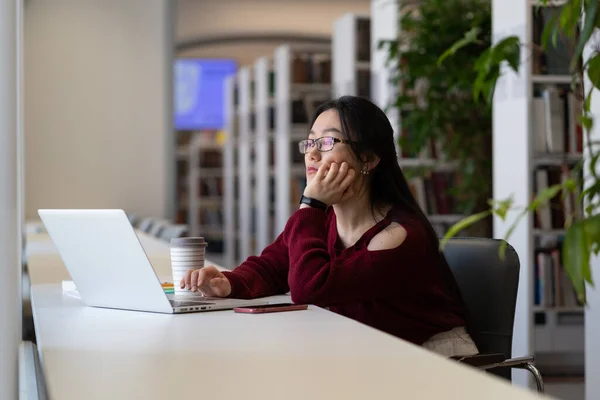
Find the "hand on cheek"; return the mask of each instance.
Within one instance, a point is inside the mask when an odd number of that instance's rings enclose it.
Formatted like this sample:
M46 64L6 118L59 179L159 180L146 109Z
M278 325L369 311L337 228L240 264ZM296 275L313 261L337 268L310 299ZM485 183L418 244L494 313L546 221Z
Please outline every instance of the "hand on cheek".
M313 178L308 184L304 192L305 196L316 199L328 205L332 205L349 198L353 195L352 183L355 181L356 171L349 166L347 162L340 163L332 162L331 163L322 165Z

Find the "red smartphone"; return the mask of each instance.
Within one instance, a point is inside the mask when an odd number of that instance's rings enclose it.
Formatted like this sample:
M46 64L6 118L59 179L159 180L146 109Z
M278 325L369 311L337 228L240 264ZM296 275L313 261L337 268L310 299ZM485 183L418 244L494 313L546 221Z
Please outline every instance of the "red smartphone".
M279 304L271 304L255 306L242 307L238 307L234 308L234 312L241 313L259 314L264 313L282 312L287 311L306 310L309 305L303 304L281 303Z

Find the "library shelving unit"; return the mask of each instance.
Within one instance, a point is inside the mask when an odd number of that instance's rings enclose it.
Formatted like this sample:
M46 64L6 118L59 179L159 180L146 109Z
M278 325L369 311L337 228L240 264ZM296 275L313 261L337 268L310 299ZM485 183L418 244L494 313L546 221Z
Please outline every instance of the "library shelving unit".
M371 19L369 15L362 15L347 13L334 20L332 42L332 66L333 96L351 95L371 98Z
M273 62L267 57L258 58L253 66L254 78L253 116L254 138L254 154L255 158L254 171L254 180L255 184L254 201L255 206L254 211L255 219L254 224L255 230L254 253L258 253L272 242L273 238L274 209L272 195L275 169L273 167L273 137L274 122L272 117L274 109L273 94Z
M253 173L255 166L254 133L255 129L254 122L255 118L252 94L255 85L251 67L246 66L239 69L237 73L226 80L225 87L225 118L224 173L224 217L225 245L224 264L229 268L233 268L246 258L254 253L255 233L254 219L255 205L254 189L255 185L255 177Z
M222 139L223 133L219 131L195 132L187 149L189 162L188 187L188 219L189 235L194 236L203 236L209 244L211 254L223 253L224 234L223 229L223 209L222 205L223 199L223 146Z
M231 76L225 79L224 90L224 117L225 121L224 132L223 159L223 193L224 237L223 266L227 268L234 268L237 264L239 258L237 255L238 250L237 215L237 172L236 168L237 148L237 137L236 135L238 122L236 112L236 104L237 82L236 76Z
M275 218L272 240L282 232L292 212L296 209L305 185L305 172L304 157L299 153L297 143L308 136L310 119L316 107L331 98L331 46L325 45L300 46L296 45L282 45L275 50L274 59L275 91L274 112L275 194L274 198Z
M238 208L238 238L237 242L239 247L238 253L239 257L238 261L244 259L252 254L252 247L253 237L252 214L254 206L254 199L252 195L252 171L254 167L252 157L252 123L251 110L252 102L251 98L252 86L252 70L248 67L241 67L237 76L237 85L238 100L236 112L238 123L236 146L237 154L236 164L238 190L237 194Z
M226 264L234 266L249 256L258 254L282 232L289 217L296 208L305 184L305 172L304 159L298 150L297 142L307 137L309 130L309 120L317 105L331 98L331 47L327 45L280 45L271 57L261 57L251 66L244 67L227 83L226 108L227 121L226 148L224 152L225 168Z
M193 131L177 131L176 144L176 213L174 223L187 225L188 235L203 235L209 243L210 249L208 249L213 259L219 259L223 251L224 240L223 229L223 211L222 202L224 198L223 181L223 131L207 130Z
M456 163L451 160L445 160L438 146L433 144L419 154L410 154L402 149L398 142L402 135L411 134L402 128L402 114L411 110L405 110L401 113L393 106L399 87L391 81L391 73L398 64L388 60L387 50L379 48L379 41L384 40L396 40L402 32L399 26L400 0L371 0L370 28L371 99L385 111L395 129L396 147L400 165L410 178L409 182L414 195L439 235L443 235L450 226L465 216L454 211L453 199L445 193L456 177ZM346 25L350 25L350 16L344 16L339 21L340 28Z
M492 15L495 41L510 35L517 35L523 44L519 74L508 71L499 79L494 98L493 111L493 172L494 200L501 200L512 196L517 207L525 207L539 191L564 179L582 158L582 137L577 118L582 106L569 87L572 78L568 74L569 58L559 40L559 47L543 53L532 49L531 43L540 43L540 36L545 22L560 6L559 1L538 10L534 1L510 0L493 0ZM568 376L584 376L584 309L577 302L571 285L561 265L560 245L565 232L563 228L567 214L581 206L574 196L554 201L534 214L522 219L508 240L519 255L521 266L513 341L513 356L529 354L536 356L536 365L545 377ZM510 211L505 221L495 216L494 223L494 237L502 238L520 210ZM513 381L525 386L531 386L530 377L525 373L513 370Z

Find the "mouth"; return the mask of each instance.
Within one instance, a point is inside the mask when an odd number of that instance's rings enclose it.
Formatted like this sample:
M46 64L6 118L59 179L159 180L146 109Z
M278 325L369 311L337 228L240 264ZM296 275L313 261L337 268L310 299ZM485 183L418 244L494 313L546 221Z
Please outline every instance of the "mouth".
M306 169L308 175L313 174L315 174L318 170L317 168L313 167L308 167L307 170Z

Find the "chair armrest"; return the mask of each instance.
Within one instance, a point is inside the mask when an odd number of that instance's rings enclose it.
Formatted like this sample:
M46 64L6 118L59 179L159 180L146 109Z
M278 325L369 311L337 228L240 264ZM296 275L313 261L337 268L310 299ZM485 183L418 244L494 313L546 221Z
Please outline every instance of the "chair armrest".
M498 365L498 367L505 367L518 368L527 369L529 364L533 364L534 360L534 356L526 356L522 357L519 357L505 360Z
M534 357L532 356L519 357L510 359L506 359L503 354L497 353L499 354L482 354L463 356L454 356L450 358L462 363L485 370L494 368L507 367L511 368L528 369L530 368L534 361Z
M492 368L506 360L504 354L497 353L495 354L481 354L461 356L459 355L451 357L450 358L459 362L482 369Z

